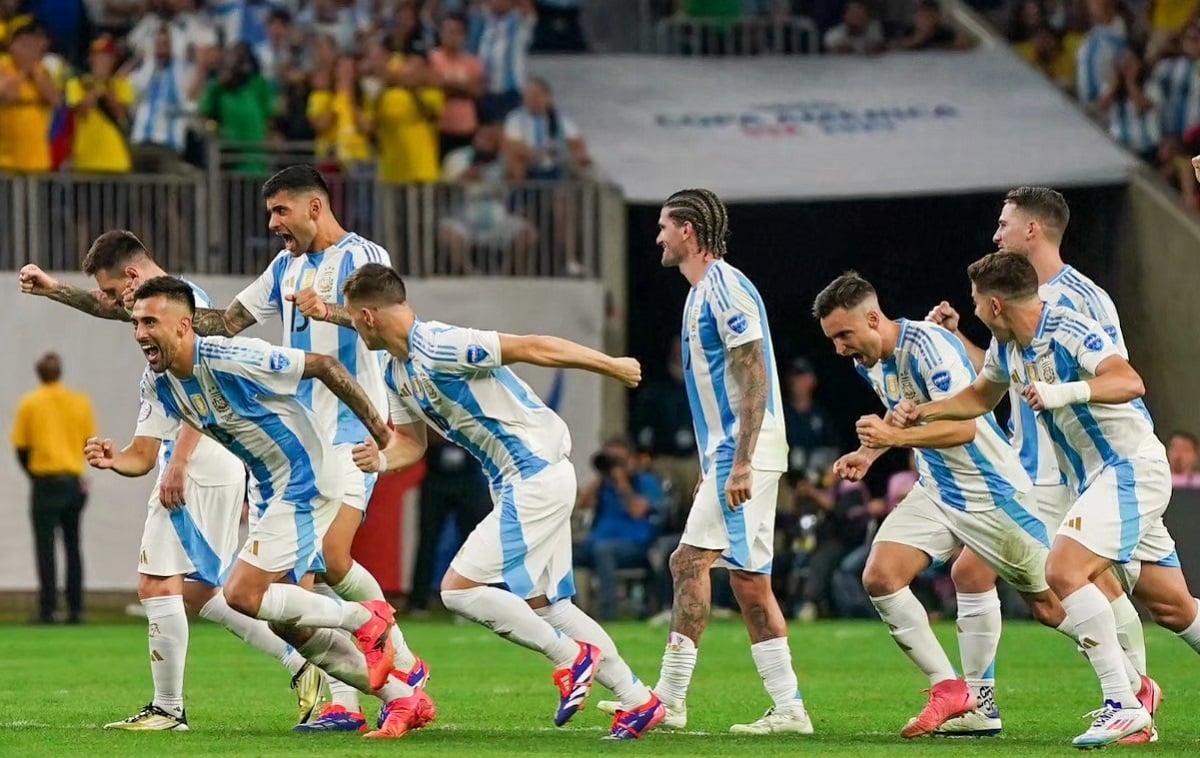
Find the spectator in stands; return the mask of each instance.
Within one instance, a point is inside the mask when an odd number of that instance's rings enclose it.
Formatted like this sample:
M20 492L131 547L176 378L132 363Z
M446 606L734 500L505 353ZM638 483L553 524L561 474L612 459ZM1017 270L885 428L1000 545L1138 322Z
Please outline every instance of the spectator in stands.
M261 73L275 89L281 88L290 69L299 68L301 63L302 35L293 24L290 12L283 8L274 8L269 16L264 39L253 48L260 65Z
M1200 443L1195 435L1182 431L1175 431L1170 436L1168 446L1168 457L1172 474L1172 483L1174 488L1200 488Z
M337 0L313 0L296 15L296 22L305 28L310 29L318 36L327 35L334 40L339 51L348 51L357 46L359 35L371 31L371 20L368 14L359 13L352 2L340 2Z
M784 388L787 398L784 413L786 434L789 447L789 459L788 482L797 488L802 484L817 485L840 453L835 426L827 411L813 399L818 380L812 365L806 358L798 357L786 366Z
M866 0L849 0L846 4L844 16L841 23L825 32L824 39L824 46L827 52L835 54L847 54L866 55L882 52L885 46L885 40L882 25L877 19L873 18Z
M407 51L404 67L399 74L392 76L375 107L369 127L378 147L378 177L380 181L392 183L436 182L440 175L440 167L437 129L445 105L444 94L436 84L435 75L429 64L426 50L420 40L414 40Z
M187 121L191 108L190 92L198 88L196 83L185 78L185 68L176 63L172 51L171 33L165 25L157 31L153 54L142 59L129 78L137 98L130 135L135 171L151 173L172 173L183 169L183 157L187 144L186 139ZM205 76L205 68L193 68L195 77Z
M35 621L54 624L57 603L56 532L61 532L66 558L66 597L69 623L81 623L83 611L83 587L79 532L81 514L87 497L81 477L84 467L83 449L87 439L96 435L93 411L87 396L67 389L60 383L62 364L58 355L48 352L34 365L42 387L22 397L17 408L11 437L20 465L32 482L31 508L39 584L39 608Z
M188 83L186 100L196 102L202 93L206 77L220 63L219 40L216 29L206 14L198 11L197 0L157 0L150 6L158 12L144 15L128 36L128 44L146 60L157 55L158 35L165 27L169 32L171 58L179 80ZM201 66L207 68L200 77L196 77ZM193 90L192 83L199 82Z
M270 86L261 74L251 46L246 42L239 42L225 52L221 68L217 76L210 81L201 101L199 109L200 115L216 124L219 140L237 143L265 143L275 103ZM265 157L259 151L246 151L243 159L236 164L235 170L253 173L265 172L268 168Z
M1154 0L1150 4L1150 31L1146 46L1145 54L1147 62L1152 64L1170 51L1186 28L1195 21L1200 11L1200 0Z
M438 45L439 35L439 28L432 14L435 2L419 2L415 0L401 0L395 12L394 34L397 39L399 49L405 50L417 42L426 50L432 50Z
M130 121L130 110L135 102L135 93L128 79L115 71L118 53L114 40L106 35L98 38L91 45L89 56L89 73L69 80L66 91L66 99L74 114L74 131L72 155L72 166L75 171L128 173L133 167L126 135Z
M835 481L826 486L824 481L813 481L806 479L797 484L795 510L799 513L815 513L817 519L814 529L815 544L802 563L806 574L798 595L799 604L795 616L799 621L810 621L833 614L831 587L833 573L850 552L864 543L870 518L867 505L871 495L862 482Z
M657 536L662 517L663 491L661 482L649 469L649 455L632 451L630 443L622 438L611 439L591 461L597 478L578 494L576 510L593 514L589 536L574 546L574 562L576 566L593 569L597 581L599 600L598 618L605 621L617 618L618 582L617 572L621 569L647 567L647 550Z
M444 159L451 151L471 145L474 134L479 125L475 101L483 94L484 70L482 62L475 56L466 51L467 33L466 20L463 16L453 15L445 18L441 25L441 45L430 54L430 62L436 77L436 84L441 87L445 95L445 106L439 125L439 158Z
M1081 103L1087 106L1095 106L1117 79L1117 65L1123 53L1127 48L1129 32L1125 20L1117 13L1116 0L1087 0L1088 17L1091 25L1076 54L1076 94ZM1107 115L1107 107L1097 109L1101 116Z
M558 112L554 105L549 85L543 79L531 79L525 90L522 107L509 114L505 122L503 151L508 177L514 181L535 180L555 181L567 178L572 171L581 171L591 166L591 160L579 129L572 120Z
M51 170L50 131L52 114L63 98L43 60L43 42L38 28L31 23L12 31L7 54L0 55L0 170L19 172L43 172Z
M1162 116L1155 89L1146 89L1146 69L1136 51L1127 48L1123 53L1118 65L1118 77L1113 86L1096 102L1096 108L1107 116L1111 136L1148 163L1155 164L1158 156L1159 143L1162 137Z
M1180 38L1177 50L1157 62L1154 66L1148 84L1148 89L1152 89L1161 103L1163 137L1181 137L1188 131L1200 125L1200 84L1196 77L1197 67L1200 63L1200 26L1193 24L1188 26Z
M486 75L484 91L479 104L479 117L485 126L499 128L509 114L521 106L522 92L526 87L528 53L536 20L532 0L485 0L485 11L483 15L477 53L484 66Z
M32 22L34 18L29 13L25 12L21 6L25 3L21 0L0 0L0 49L6 48L15 30Z
M917 7L912 25L894 45L896 49L912 51L931 50L946 50L961 49L968 46L967 41L959 36L954 28L944 22L939 0L921 0Z
M341 54L336 58L331 79L323 68L316 68L313 73L314 88L308 99L307 117L317 136L315 150L318 159L335 159L342 170L352 175L364 177L370 175L370 120L368 114L368 104L363 94L358 75L358 61L352 54Z
M1066 40L1073 40L1077 47L1080 36L1071 34L1063 36L1048 25L1044 24L1034 29L1029 39L1016 45L1016 51L1033 66L1065 92L1071 93L1075 92L1075 63L1074 54L1068 46Z

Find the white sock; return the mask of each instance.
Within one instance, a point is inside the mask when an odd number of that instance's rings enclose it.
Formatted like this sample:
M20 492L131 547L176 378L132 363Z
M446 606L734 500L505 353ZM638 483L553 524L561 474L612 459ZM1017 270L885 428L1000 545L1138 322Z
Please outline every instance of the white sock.
M327 683L332 704L341 706L351 713L357 713L362 712L362 708L358 689L332 676L328 676ZM344 605L342 597L334 588L324 583L318 582L314 584L314 592L339 604Z
M1126 673L1123 653L1117 640L1115 623L1111 605L1100 590L1094 584L1087 584L1066 597L1062 598L1062 605L1077 629L1080 643L1099 678L1105 700L1110 700L1122 707L1137 707L1138 703Z
M184 675L189 637L189 627L185 608L181 594L143 599L141 603L146 612L152 677L154 685L153 704L174 716L181 716L183 712Z
M525 601L510 592L493 587L482 586L464 590L443 590L441 596L444 606L453 612L484 625L500 636L526 647L540 652L552 661L557 669L569 668L579 654L579 645L575 640L563 635L534 612Z
M662 660L659 679L654 691L669 706L678 707L685 704L687 693L697 660L698 650L693 640L686 636L677 632L670 632L667 645Z
M1187 643L1194 651L1200 653L1200 600L1196 600L1197 604L1197 615L1193 620L1189 627L1181 632L1177 633L1177 636Z
M400 699L411 697L416 690L395 676L390 675L385 685L374 693L380 699L385 703Z
M354 631L371 619L370 612L359 603L341 603L295 585L276 583L269 586L263 596L257 618L269 621L281 622L285 621L300 626L335 628Z
M799 689L797 677L792 667L791 655L787 636L752 644L751 653L766 690L772 699L776 707L782 707L802 702L802 696Z
M371 693L366 659L349 634L343 630L328 628L316 629L311 638L299 647L300 652L311 662L342 682L348 683L365 693Z
M341 598L349 601L360 602L371 600L386 600L384 594L377 581L367 569L357 562L353 562L351 568L341 582L332 589ZM396 650L395 659L395 669L406 672L410 671L416 664L416 658L410 649L398 624L392 626L390 637Z
M892 637L919 669L928 676L932 685L957 678L951 663L932 631L926 612L910 588L906 587L891 595L870 598L872 603L889 629Z
M1118 641L1128 657L1139 678L1147 673L1146 651L1142 621L1137 611L1128 596L1123 594L1111 602L1117 633Z
M651 698L651 691L634 674L619 654L615 643L601 626L567 598L535 611L551 625L571 639L594 644L601 649L602 655L597 667L596 678L602 685L613 691L621 703L622 710L633 710L649 702Z
M199 615L207 620L220 624L249 645L270 655L278 660L295 676L306 661L301 654L272 632L267 622L244 615L230 607L221 592L217 592L200 610Z
M1000 601L996 588L982 593L957 593L957 636L963 675L982 709L988 712L994 709L995 661L1001 633L1002 622Z

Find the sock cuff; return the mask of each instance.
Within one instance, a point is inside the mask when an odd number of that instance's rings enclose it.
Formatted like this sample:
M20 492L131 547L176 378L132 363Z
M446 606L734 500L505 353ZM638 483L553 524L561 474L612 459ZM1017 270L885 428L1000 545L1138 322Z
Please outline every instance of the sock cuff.
M1094 584L1087 584L1061 599L1061 603L1068 616L1077 626L1081 623L1106 611L1111 613L1111 607L1108 600Z
M751 648L752 655L762 653L769 653L789 650L789 642L787 637L779 637L752 644Z
M1197 607L1197 615L1189 626L1182 631L1173 633L1179 637L1189 637L1193 636L1200 637L1200 599L1192 598Z
M358 562L354 561L342 581L330 587L339 595L344 598L356 588L362 575L370 576L369 572Z
M956 597L958 609L957 614L959 618L982 615L994 611L998 611L1002 608L997 589L993 588L985 592L979 593L956 593Z
M142 599L141 604L146 612L148 619L160 618L178 613L186 613L182 595L170 595Z
M912 592L910 587L906 586L891 594L870 598L873 605L878 609L884 610L903 602L906 602L910 599L915 600L915 596Z
M690 650L694 651L698 649L694 640L678 632L671 631L668 636L668 647L674 647L680 650Z
M204 619L214 621L218 620L222 606L228 606L224 600L222 592L218 591L203 605L199 612L199 616Z

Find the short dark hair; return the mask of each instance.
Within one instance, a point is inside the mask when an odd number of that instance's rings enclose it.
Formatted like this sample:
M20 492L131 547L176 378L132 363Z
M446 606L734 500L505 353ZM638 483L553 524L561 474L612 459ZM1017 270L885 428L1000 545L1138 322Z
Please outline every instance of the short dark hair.
M347 301L352 299L358 302L369 301L385 305L404 304L407 299L406 287L399 273L389 266L377 263L369 263L360 267L349 276L343 286L343 295Z
M730 236L728 216L726 207L711 190L699 188L681 190L671 195L664 204L668 217L677 224L691 223L695 231L701 251L709 253L718 258L722 258L727 252L727 241Z
M1050 231L1050 236L1057 241L1061 240L1070 219L1069 207L1062 194L1050 188L1023 186L1008 192L1004 199L1005 203L1010 203L1030 214L1042 225Z
M39 379L43 383L48 383L57 381L61 378L62 368L62 363L58 354L53 352L48 352L41 357L35 364L35 370Z
M141 240L131 231L120 229L106 231L93 241L83 261L82 269L85 274L93 277L99 270L113 270L123 266L136 258L145 257L152 261L154 257Z
M134 295L135 301L161 296L169 300L186 305L189 313L194 315L196 307L194 291L190 285L182 280L171 276L158 276L150 279L138 287Z
M869 298L877 296L875 288L864 278L855 271L851 270L836 278L819 293L814 301L812 309L813 316L818 319L823 319L839 308L849 310L861 304Z
M307 191L318 192L328 199L330 195L329 187L321 173L313 166L305 164L298 164L283 169L273 175L263 184L261 193L263 200L268 199L282 192L295 193Z
M1007 299L1021 299L1038 295L1038 278L1036 270L1028 258L1018 253L1006 251L1001 251L989 254L971 264L968 268L968 275L978 292L1003 297Z
M1168 441L1177 437L1186 440L1196 449L1200 452L1200 439L1195 435L1189 432L1181 430L1175 430L1168 436Z

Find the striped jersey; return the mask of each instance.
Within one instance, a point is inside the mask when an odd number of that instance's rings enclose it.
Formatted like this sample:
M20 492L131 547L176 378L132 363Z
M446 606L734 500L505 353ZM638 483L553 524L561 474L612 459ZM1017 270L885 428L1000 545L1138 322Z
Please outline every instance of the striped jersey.
M1157 100L1161 104L1162 134L1169 136L1181 136L1192 127L1200 124L1200 73L1197 62L1183 55L1179 55L1162 59L1155 65L1147 88L1157 90Z
M519 93L524 91L527 79L527 63L536 23L536 17L526 15L515 9L503 14L489 13L485 15L477 53L485 67L485 91L490 94Z
M964 445L941 449L915 448L918 476L918 483L934 500L949 508L962 511L981 511L999 507L1011 513L1018 507L1016 497L1030 490L1030 482L1010 444L992 415L988 413L976 420L976 433L973 441ZM857 370L869 383L889 411L903 399L919 404L951 397L974 384L976 374L960 341L944 329L931 323L900 319L900 332L895 351L869 369L856 363Z
M1076 95L1084 104L1091 104L1100 98L1107 87L1117 79L1117 64L1121 55L1128 46L1128 37L1126 27L1122 19L1118 16L1111 23L1104 25L1093 25L1076 51Z
M321 498L339 499L343 493L339 467L333 455L330 441L315 414L298 399L305 362L304 351L274 346L262 340L243 337L195 337L192 378L181 379L168 372L158 374L148 371L142 381L143 398L155 413L187 423L225 447L242 461L250 473L249 500L262 513L271 502L281 500L294 505L298 511L310 510L312 501Z
M234 455L209 438L201 438L187 463L187 477L199 485L210 486L234 484L245 481L245 470L243 465ZM174 450L175 441L182 427L180 420L167 418L162 412L161 407L148 400L143 389L136 428L135 436L147 437L161 440L158 456L156 487L160 484ZM197 307L213 308L212 301L204 291L192 282L187 282L192 288ZM143 388L151 371L147 366L142 379Z
M1070 309L1046 304L1031 344L1024 348L1014 340L1001 346L993 339L985 357L984 376L992 383L1010 382L1017 389L1033 382L1066 383L1090 379L1104 360L1112 356L1125 357L1098 321ZM1141 398L1121 404L1078 404L1036 413L1046 428L1067 483L1081 493L1103 469L1163 447L1154 435L1153 422Z
M381 354L368 349L354 329L307 318L286 297L311 286L323 301L344 305L342 285L355 270L368 263L392 264L387 250L354 233L348 233L341 241L325 251L294 256L285 250L281 252L263 274L235 298L261 323L275 316L281 317L283 328L283 345L305 352L314 352L337 358L363 388L382 418L386 415L387 405L381 370ZM323 429L333 433L334 445L363 442L369 436L366 428L349 407L342 403L321 383L315 380L303 380L297 393L300 400L316 413Z
M765 306L756 288L742 272L722 260L717 260L709 267L704 276L690 291L684 309L681 341L685 382L703 473L711 473L713 463L722 468L733 464L744 394L728 365L730 350L755 342L759 343L765 367L768 390L766 407L751 464L754 468L765 471L786 471L788 450L782 399Z
M465 449L479 461L494 490L513 479L528 479L549 466L567 459L572 444L566 423L538 397L528 385L503 364L498 333L417 320L409 336L409 355L403 359L391 356L384 366L392 420L396 426L422 421L436 428L445 438Z
M1064 307L1085 315L1100 324L1123 357L1128 357L1117 311L1110 296L1090 279L1067 264L1050 280L1039 287L1039 298L1053 306ZM1010 391L1011 414L1010 421L1014 444L1024 468L1037 485L1057 485L1064 481L1053 446L1044 426L1037 424L1035 411L1020 397L1020 387L1013 387Z

